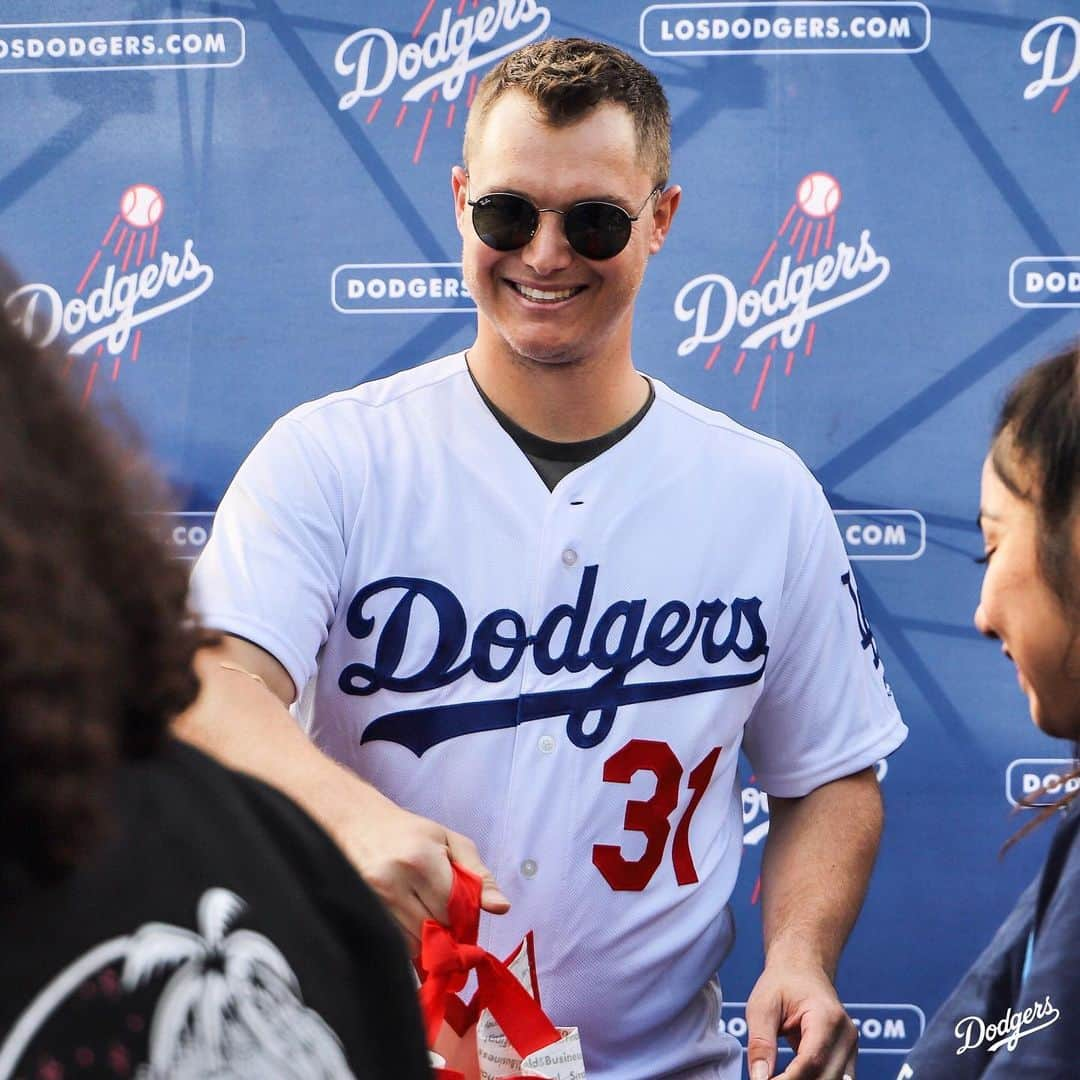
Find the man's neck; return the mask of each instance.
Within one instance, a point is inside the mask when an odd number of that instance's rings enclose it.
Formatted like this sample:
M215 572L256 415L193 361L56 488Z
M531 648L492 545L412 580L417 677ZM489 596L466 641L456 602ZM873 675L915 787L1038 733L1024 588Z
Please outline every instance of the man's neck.
M467 359L474 378L488 398L505 414L527 431L541 438L557 442L577 442L602 436L634 416L649 398L649 384L634 368L628 352L622 357L597 357L569 363L542 363L511 355L496 355L479 340L468 350Z

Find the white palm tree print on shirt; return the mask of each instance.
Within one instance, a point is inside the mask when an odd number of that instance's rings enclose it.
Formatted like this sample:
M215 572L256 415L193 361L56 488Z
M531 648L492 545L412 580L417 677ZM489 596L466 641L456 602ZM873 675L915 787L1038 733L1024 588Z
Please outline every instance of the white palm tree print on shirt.
M130 992L169 966L179 965L158 1000L150 1026L148 1067L140 1070L141 1080L196 1080L349 1080L352 1076L337 1037L319 1015L302 1004L299 983L284 956L266 937L246 929L229 930L246 905L238 896L225 888L210 888L198 901L198 932L162 923L146 923L131 937L123 970L123 984Z

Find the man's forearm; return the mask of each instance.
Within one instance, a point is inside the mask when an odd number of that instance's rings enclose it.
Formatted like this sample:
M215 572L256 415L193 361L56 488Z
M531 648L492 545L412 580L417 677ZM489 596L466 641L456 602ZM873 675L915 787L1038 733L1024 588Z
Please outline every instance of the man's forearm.
M421 926L427 917L445 921L452 880L451 862L458 862L485 880L482 905L488 912L501 913L510 907L470 839L399 807L378 790L321 752L298 726L283 703L292 696L291 680L278 663L253 645L226 637L221 646L202 650L195 661L202 687L197 701L173 724L176 734L232 767L272 784L304 808L329 833L393 914L416 950Z
M883 820L881 796L873 768L830 783L799 799L770 798L770 830L762 863L762 913L766 963L816 964L833 979L841 951L862 906L877 851Z
M195 662L202 687L197 701L173 723L175 733L234 769L246 772L282 790L308 811L324 828L339 839L343 822L366 802L383 803L388 801L375 789L322 753L299 727L279 697L263 682L243 674L254 665L236 662L236 656L227 649L203 649Z

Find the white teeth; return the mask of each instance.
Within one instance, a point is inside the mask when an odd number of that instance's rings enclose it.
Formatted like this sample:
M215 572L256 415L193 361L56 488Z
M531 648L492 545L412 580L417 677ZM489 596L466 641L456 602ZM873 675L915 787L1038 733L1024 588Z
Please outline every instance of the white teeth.
M579 289L573 288L555 291L544 291L530 288L514 282L514 287L524 296L531 300L545 302L553 302L567 299L574 295Z

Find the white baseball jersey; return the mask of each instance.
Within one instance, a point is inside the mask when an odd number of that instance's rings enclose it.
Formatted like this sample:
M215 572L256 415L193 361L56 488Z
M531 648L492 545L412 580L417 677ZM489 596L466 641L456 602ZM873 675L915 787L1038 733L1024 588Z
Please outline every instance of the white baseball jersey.
M514 905L508 915L483 918L480 944L503 956L532 928L544 1003L556 1024L580 1026L590 1080L641 1080L699 1066L694 1076L738 1077L740 1046L718 1028L720 996L713 976L733 941L728 903L742 854L742 823L736 759L745 749L764 791L792 797L873 764L906 737L864 619L835 522L819 486L793 452L655 382L656 401L632 433L549 490L479 396L460 353L300 407L277 422L247 459L221 503L213 535L194 573L196 603L208 625L253 640L281 662L303 695L305 722L316 743L402 805L470 836Z

